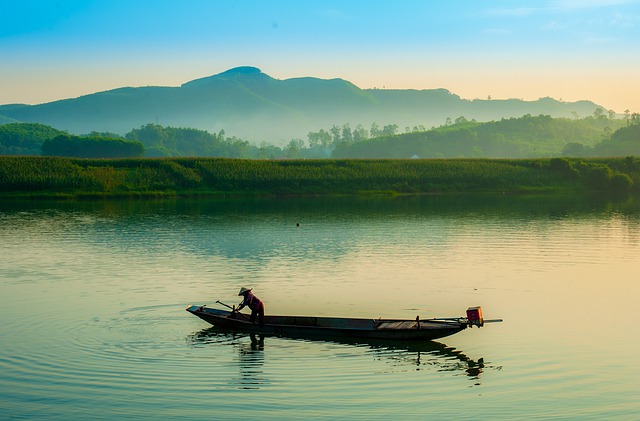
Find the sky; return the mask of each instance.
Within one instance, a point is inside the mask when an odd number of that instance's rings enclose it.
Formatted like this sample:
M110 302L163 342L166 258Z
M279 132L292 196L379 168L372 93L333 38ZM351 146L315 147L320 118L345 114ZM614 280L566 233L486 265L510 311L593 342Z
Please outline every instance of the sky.
M20 103L37 104L127 86L177 86L194 79L216 74L237 66L254 66L278 80L296 77L343 78L361 88L418 89L444 88L464 98L522 99L527 100L549 97L564 101L592 100L608 110L640 112L640 0L460 0L328 1L312 0L84 0L0 0L0 104Z

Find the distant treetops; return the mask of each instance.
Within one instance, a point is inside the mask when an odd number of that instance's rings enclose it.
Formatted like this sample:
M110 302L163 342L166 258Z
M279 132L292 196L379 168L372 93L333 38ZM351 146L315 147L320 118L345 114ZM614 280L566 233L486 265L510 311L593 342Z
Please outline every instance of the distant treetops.
M235 137L228 137L223 129L214 134L200 129L167 127L156 124L147 124L132 130L123 137L117 134L92 132L86 135L76 136L42 124L32 123L12 123L0 125L0 155L43 155L94 158L131 157L171 157L188 156L260 159L375 158L486 158L595 157L640 155L640 114L627 114L621 119L598 108L593 116L581 119L555 118L545 115L520 117L482 123L461 116L453 120L449 118L444 125L427 129L423 126L405 127L403 132L395 123L380 127L374 122L367 128L360 124L353 127L347 123L308 133L307 139L293 139L281 146L264 143L257 145Z

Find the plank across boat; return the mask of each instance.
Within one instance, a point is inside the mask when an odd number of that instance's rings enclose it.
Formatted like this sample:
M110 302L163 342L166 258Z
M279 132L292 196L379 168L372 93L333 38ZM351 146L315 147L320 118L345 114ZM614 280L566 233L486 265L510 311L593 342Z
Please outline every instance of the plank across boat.
M481 326L483 321L471 318L415 319L401 319L397 320L354 318L265 315L265 324L251 323L247 316L241 313L201 306L193 305L186 308L188 312L215 326L237 331L291 337L317 337L330 336L337 337L341 336L350 337L405 340L432 340L448 336L459 332L472 325Z

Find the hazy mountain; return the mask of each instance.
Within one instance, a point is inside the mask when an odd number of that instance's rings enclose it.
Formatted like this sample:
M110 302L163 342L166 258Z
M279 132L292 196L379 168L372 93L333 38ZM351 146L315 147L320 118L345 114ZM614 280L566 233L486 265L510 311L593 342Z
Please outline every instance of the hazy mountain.
M308 132L346 123L368 127L374 122L380 125L396 124L402 129L421 125L427 128L444 124L447 118L455 119L462 116L470 120L487 121L530 114L545 114L556 117L590 116L598 106L591 101L568 103L546 98L535 101L509 100L466 100L444 89L414 90L361 89L349 82L341 79L295 78L283 80L274 79L253 67L238 67L219 74L187 82L179 87L126 87L38 105L15 104L0 106L0 123L20 121L43 123L78 135L94 131L124 134L147 123L157 123L164 126L189 127L215 132L224 129L227 134L255 142L267 141L273 143L287 142L293 138L305 139Z
M8 117L3 114L3 112L22 107L26 107L28 105L20 104L9 104L5 105L0 105L0 125L13 123L17 123L18 121L12 118Z

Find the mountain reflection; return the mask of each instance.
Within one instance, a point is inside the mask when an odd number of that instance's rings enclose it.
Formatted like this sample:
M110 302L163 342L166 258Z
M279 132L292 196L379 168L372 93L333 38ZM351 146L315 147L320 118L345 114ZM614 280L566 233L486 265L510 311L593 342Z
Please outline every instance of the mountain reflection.
M502 367L485 364L484 358L472 359L459 350L449 347L442 343L433 341L403 341L328 337L321 340L313 338L303 338L291 339L287 338L234 332L215 327L211 327L190 335L186 341L195 347L210 346L228 347L237 351L236 361L240 370L239 388L254 389L270 383L263 369L266 356L270 355L269 349L274 350L278 347L290 348L292 346L282 341L292 341L299 344L323 344L331 346L340 346L351 347L355 350L364 350L364 356L371 356L374 360L386 364L386 372L395 372L411 370L433 372L449 372L453 375L463 375L475 385L480 385L482 373L487 369L498 370ZM332 348L338 354L344 354L344 350ZM321 356L326 357L326 350L322 350Z

